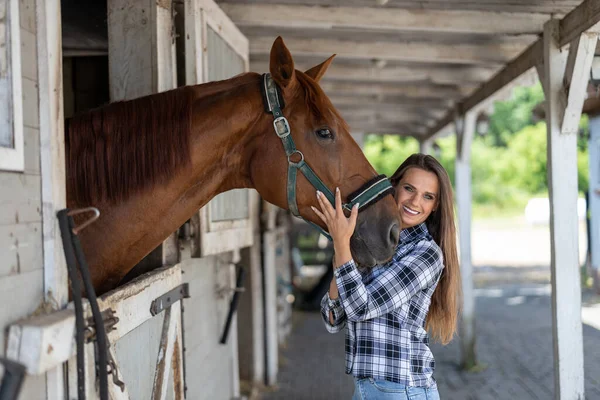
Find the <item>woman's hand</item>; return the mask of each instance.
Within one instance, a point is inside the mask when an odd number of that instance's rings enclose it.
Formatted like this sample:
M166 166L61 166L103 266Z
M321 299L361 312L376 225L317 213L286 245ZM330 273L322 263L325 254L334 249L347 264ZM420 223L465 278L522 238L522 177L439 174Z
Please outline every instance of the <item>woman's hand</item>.
M317 191L317 198L320 206L320 210L314 207L311 207L313 210L326 225L334 243L334 247L336 255L336 263L341 262L337 267L351 259L350 246L350 239L354 231L358 214L358 203L353 207L351 211L350 217L346 217L343 210L339 188L336 188L335 199L335 210L327 198L321 192Z

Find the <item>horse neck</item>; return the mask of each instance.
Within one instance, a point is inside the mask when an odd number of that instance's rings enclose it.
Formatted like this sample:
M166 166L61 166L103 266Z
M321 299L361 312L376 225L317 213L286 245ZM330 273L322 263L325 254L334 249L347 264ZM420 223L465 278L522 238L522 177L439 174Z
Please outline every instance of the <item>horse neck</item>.
M249 158L247 143L253 140L253 127L264 115L258 75L247 74L228 81L205 85L199 85L193 88L197 96L194 100L191 143L191 163L177 172L165 183L151 187L117 204L99 204L101 218L81 234L82 243L89 261L95 286L102 292L114 287L133 266L160 244L212 198L217 194L236 187L252 187L246 171Z

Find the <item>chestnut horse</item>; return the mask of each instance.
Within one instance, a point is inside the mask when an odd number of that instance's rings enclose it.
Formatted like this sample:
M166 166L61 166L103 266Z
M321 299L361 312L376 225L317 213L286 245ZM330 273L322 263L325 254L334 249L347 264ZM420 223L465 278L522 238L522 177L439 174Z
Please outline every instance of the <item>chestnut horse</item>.
M236 188L255 188L264 200L288 210L286 177L288 162L281 140L274 131L273 115L265 112L261 74L246 73L227 80L185 87L128 101L112 103L71 118L66 125L67 189L67 206L72 209L95 205L101 212L100 218L79 234L88 261L94 286L99 294L113 289L135 265L217 194ZM338 186L344 198L378 175L351 136L347 125L318 84L334 56L305 72L295 70L292 57L281 38L277 38L271 50L270 73L285 103L283 114L289 122L293 140L321 181L332 190ZM360 265L371 266L391 258L399 237L400 222L393 196L386 195L374 204L360 212L355 233L351 242L353 256ZM323 226L309 206L317 206L315 187L303 176L298 174L296 190L297 210L303 218Z

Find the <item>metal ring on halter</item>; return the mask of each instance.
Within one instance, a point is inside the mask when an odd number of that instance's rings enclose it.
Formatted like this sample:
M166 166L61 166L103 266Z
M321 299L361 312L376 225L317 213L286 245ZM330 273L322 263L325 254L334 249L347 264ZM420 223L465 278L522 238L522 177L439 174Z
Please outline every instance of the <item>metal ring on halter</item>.
M94 207L88 207L86 208L71 210L66 215L72 216L83 213L89 212L93 212L94 215L77 227L73 228L73 234L77 235L81 231L99 218L100 213L98 209Z
M288 162L290 164L298 165L304 162L304 156L302 152L296 149L296 150L287 156ZM290 157L296 153L300 155L301 157L301 159L297 162L295 162L291 161Z

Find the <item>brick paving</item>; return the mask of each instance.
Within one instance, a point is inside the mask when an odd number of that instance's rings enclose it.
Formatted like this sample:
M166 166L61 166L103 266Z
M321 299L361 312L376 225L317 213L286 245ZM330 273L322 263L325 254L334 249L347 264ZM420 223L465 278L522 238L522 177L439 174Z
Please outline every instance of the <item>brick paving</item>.
M437 361L436 377L442 399L463 400L500 400L553 399L553 366L551 305L548 284L511 284L478 289L476 307L477 354L482 370L478 372L467 372L459 369L459 341L455 340L447 346L434 345L433 351ZM352 378L344 374L344 333L333 335L324 330L318 313L295 311L294 316L294 327L286 347L282 350L277 388L261 393L262 400L310 400L351 399L353 391ZM585 383L586 399L600 399L600 331L584 324Z

